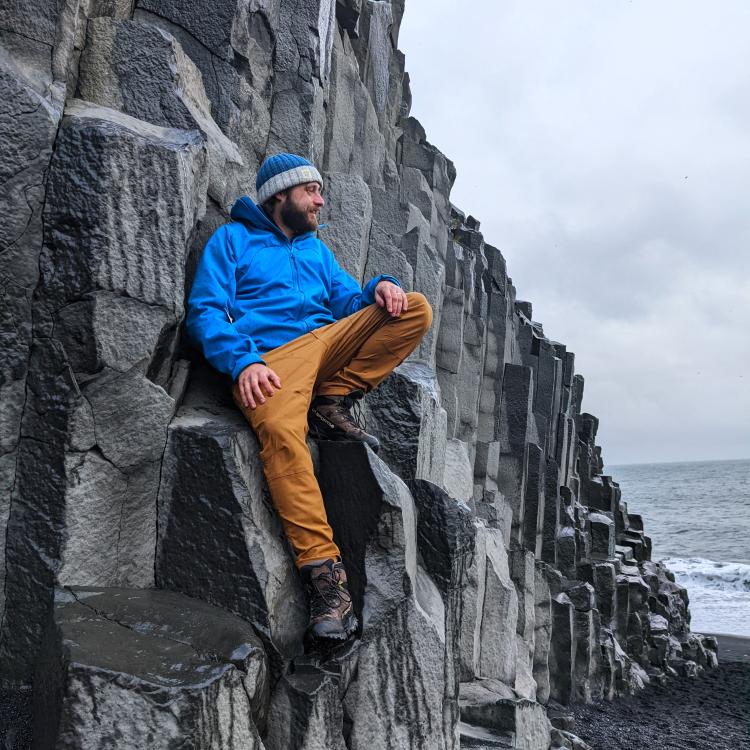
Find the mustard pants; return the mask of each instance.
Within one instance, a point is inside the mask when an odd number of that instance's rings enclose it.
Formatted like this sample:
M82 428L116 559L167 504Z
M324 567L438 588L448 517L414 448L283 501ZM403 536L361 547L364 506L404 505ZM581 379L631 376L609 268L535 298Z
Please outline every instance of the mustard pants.
M421 293L410 292L408 296L408 310L398 318L391 317L385 310L374 304L348 317L313 331L263 355L265 362L280 378L282 387L253 410L243 407L237 384L232 389L234 400L256 433L261 446L261 459L272 498L296 557L297 566L326 559L340 559L340 552L334 541L306 442L308 428L307 414L313 396L344 396L358 389L368 393L413 351L432 323L432 309Z

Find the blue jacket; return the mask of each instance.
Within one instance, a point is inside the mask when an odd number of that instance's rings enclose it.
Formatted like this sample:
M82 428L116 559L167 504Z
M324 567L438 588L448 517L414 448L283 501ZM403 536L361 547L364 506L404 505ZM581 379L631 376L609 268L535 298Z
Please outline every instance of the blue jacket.
M210 238L203 252L188 301L186 325L192 339L201 346L208 361L218 370L237 378L244 368L253 363L264 362L261 355L311 331L352 314L373 303L375 286L383 279L399 284L392 276L381 275L371 280L362 291L357 282L339 266L332 252L311 232L297 236L290 242L282 232L250 198L242 197L236 201L231 211L234 222L220 227Z

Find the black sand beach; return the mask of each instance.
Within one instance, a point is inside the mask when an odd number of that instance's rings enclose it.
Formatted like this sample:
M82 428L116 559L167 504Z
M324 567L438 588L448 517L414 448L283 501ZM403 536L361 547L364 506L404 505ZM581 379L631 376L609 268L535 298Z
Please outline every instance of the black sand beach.
M623 698L615 702L575 707L576 723L573 731L597 750L750 750L750 638L716 635L719 642L720 667L694 679L684 678L671 682L667 687L651 686L636 696Z

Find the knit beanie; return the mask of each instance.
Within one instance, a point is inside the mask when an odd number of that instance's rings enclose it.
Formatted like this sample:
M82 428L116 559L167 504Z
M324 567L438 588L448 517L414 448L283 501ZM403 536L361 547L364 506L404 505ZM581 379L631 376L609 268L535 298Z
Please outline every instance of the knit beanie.
M262 205L271 197L279 192L307 182L319 182L322 186L322 178L315 166L302 157L287 153L281 153L267 157L262 164L256 178L257 203Z

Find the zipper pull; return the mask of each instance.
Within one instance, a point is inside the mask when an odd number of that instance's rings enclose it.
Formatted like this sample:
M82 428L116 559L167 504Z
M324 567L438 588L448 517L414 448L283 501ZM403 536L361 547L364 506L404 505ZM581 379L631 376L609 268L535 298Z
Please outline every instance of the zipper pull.
M232 324L235 322L230 314L228 305L229 304L225 305L225 311L229 322Z

